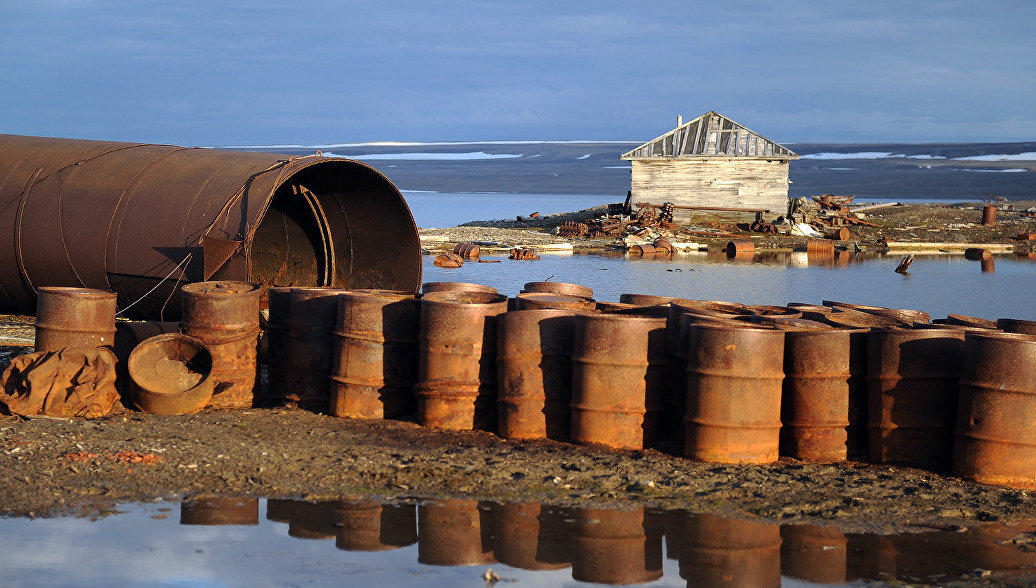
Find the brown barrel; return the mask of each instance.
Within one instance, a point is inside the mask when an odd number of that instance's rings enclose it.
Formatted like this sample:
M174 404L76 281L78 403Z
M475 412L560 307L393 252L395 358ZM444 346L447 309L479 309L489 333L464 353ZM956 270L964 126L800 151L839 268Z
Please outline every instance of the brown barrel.
M430 282L422 285L421 294L427 294L435 292L448 291L460 291L497 293L497 289L489 286L478 284L462 282Z
M786 306L797 310L802 313L802 318L816 321L825 322L825 317L833 313L834 309L826 306L803 303L796 303L792 302L787 304Z
M672 243L667 238L663 237L658 237L652 244L658 254L662 254L667 255L672 254L674 250Z
M982 259L980 262L980 268L982 273L995 273L995 259L991 257L987 259Z
M497 416L496 345L497 316L506 312L507 296L483 292L444 292L426 293L421 300L418 361L419 365L418 383L415 388L418 404L418 421L421 425L450 429L495 429Z
M493 514L488 505L474 500L442 499L423 503L418 506L418 561L423 564L443 566L473 566L495 563L493 536L494 527Z
M825 238L829 240L833 240L846 241L852 238L852 235L850 231L847 227L842 227L832 231L826 233Z
M565 521L566 515L556 508L535 503L510 503L497 505L494 511L495 527L495 555L501 563L514 567L527 570L553 570L570 567L572 559L572 534Z
M250 526L259 524L258 515L259 498L217 497L201 497L181 502L180 525L241 525Z
M480 247L472 243L458 243L454 248L453 253L459 256L463 259L476 259L480 257Z
M746 307L758 316L777 317L792 319L797 319L802 317L802 311L797 309L785 306L763 305L750 305Z
M90 350L103 346L110 347L114 344L116 305L116 293L104 290L81 288L46 286L38 288L35 330L35 352L58 351L64 348Z
M833 255L835 247L835 242L830 238L825 238L821 239L815 238L807 239L806 248L807 253L821 253L831 255Z
M628 254L632 256L654 256L658 251L653 245L645 244L637 244L629 247Z
M868 343L868 377L869 457L872 462L920 467L938 471L948 470L951 463L954 426L956 422L958 395L958 382L964 357L964 332L956 329L925 329L921 330L879 329L871 332Z
M997 206L990 204L988 204L983 207L982 221L981 224L987 226L995 226L996 220Z
M653 446L659 439L666 360L665 333L665 319L624 315L576 315L572 367L572 418L571 439L574 443L603 445L618 448L637 449Z
M676 549L681 578L687 580L687 586L733 586L759 588L777 587L781 585L781 538L779 526L773 524L725 518L709 514L695 514L685 513L680 536L682 540Z
M968 332L965 338L963 370L960 380L960 393L953 462L953 470L956 475L983 483L1036 491L1036 336L1016 333Z
M212 356L203 342L192 337L178 333L169 333L152 337L140 343L131 353L127 362L130 387L129 396L140 410L163 415L196 413L204 407L213 394L213 383L210 375L212 367Z
M688 331L690 353L687 362L687 405L685 419L685 455L694 460L725 463L768 463L778 460L784 349L784 332L778 330L699 324L695 324Z
M988 329L998 329L996 321L992 320L957 314L949 314L946 320L946 324L951 325L957 325L969 327L974 327Z
M676 313L692 314L708 316L718 316L728 318L731 316L748 315L754 314L754 311L744 304L721 301L712 301L677 299L673 299L670 303L674 308Z
M452 253L446 253L438 255L432 263L437 267L445 268L449 269L462 267L464 259L459 255Z
M728 257L733 257L743 253L755 253L755 243L750 240L735 240L727 243L725 251Z
M128 395L130 387L126 365L133 350L142 342L151 337L162 334L179 332L180 323L172 322L144 321L117 321L113 347L117 360L118 387L122 393Z
M642 307L668 305L670 301L674 299L673 297L653 295L649 294L631 293L624 293L619 295L619 302L625 304L629 304Z
M596 303L593 299L569 295L533 292L535 293L519 293L517 297L517 310L560 309L578 311L596 311Z
M417 542L417 529L416 508L412 505L383 505L375 500L343 500L333 503L333 521L338 530L336 541L336 548L347 551L375 552L397 549Z
M287 392L287 366L289 358L289 328L291 297L291 287L272 287L267 289L269 315L265 332L266 346L267 382L266 389L260 390L261 404L275 404L285 400Z
M847 580L847 537L835 527L823 527L812 525L785 525L780 528L781 543L781 569L782 575L819 584L844 584Z
M413 387L417 381L417 342L419 326L420 301L416 294L387 291L355 291L338 295L331 387L331 414L340 417L377 419L382 418L396 418L413 412L417 407Z
M591 288L577 284L558 282L542 281L544 282L530 282L525 284L522 292L535 292L559 294L589 298L593 299L593 291Z
M260 310L260 287L250 283L229 281L210 281L183 285L182 290L183 317L180 331L203 341L213 355L213 367L210 377L213 381L214 393L208 405L217 408L248 408L252 406L257 372L257 352Z
M293 288L290 295L288 355L285 402L316 412L327 412L330 405L330 376L333 365L334 329L337 317L338 295L349 290L326 288Z
M998 328L1006 332L1036 335L1036 321L1008 318L999 318L996 322Z
M564 441L569 439L572 374L571 360L574 332L574 313L562 310L524 310L508 312L498 317L497 343L498 421L498 433L502 438L519 439L547 438Z
M644 508L638 508L630 511L583 509L576 510L575 541L572 565L572 578L578 581L605 584L627 584L652 582L662 576L662 539L660 531L653 530L646 520Z
M836 327L842 328L859 329L892 328L905 328L912 327L913 323L909 324L903 321L893 318L847 309L834 312L822 318L824 321Z
M849 397L848 401L847 454L848 458L858 458L867 459L869 450L868 427L868 384L867 380L868 342L871 329L858 329L844 328L849 334L849 374L848 387Z
M991 250L980 248L968 248L964 250L964 257L969 260L982 260L989 259L993 256Z
M833 329L819 330L789 331L785 333L783 394L781 402L780 454L806 461L823 462L845 461L847 454L847 429L849 422L850 337L849 331Z

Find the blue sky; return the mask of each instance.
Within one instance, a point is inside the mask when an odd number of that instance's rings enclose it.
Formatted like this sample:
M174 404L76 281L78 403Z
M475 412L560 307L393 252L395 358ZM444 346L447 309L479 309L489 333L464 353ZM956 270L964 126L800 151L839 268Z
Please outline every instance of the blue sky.
M315 144L360 141L393 141L574 139L645 141L672 128L677 114L690 118L714 109L778 142L951 142L1036 140L1036 2L888 1L679 2L663 1L398 1L0 0L0 133L201 145Z

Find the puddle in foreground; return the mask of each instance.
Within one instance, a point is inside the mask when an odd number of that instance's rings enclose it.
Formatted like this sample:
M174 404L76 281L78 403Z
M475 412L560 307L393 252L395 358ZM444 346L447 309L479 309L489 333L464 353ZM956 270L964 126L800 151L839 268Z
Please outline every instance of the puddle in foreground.
M411 504L382 504L371 499L314 503L293 500L214 498L189 502L125 505L111 516L98 519L8 519L0 522L0 550L5 554L4 585L38 585L41 581L61 585L91 586L132 583L136 585L289 585L369 582L378 586L484 586L489 568L503 580L544 586L584 582L611 584L775 586L801 583L842 584L858 580L901 580L920 584L984 577L1008 578L1036 573L1036 521L891 536L845 534L831 527L774 524L677 511L559 508L532 503L504 504L466 500L437 500Z

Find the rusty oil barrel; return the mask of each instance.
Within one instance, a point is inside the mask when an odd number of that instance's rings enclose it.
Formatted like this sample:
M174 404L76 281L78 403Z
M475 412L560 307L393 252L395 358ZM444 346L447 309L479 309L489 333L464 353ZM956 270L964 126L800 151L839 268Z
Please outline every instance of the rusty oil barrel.
M473 283L461 282L429 282L422 285L421 294L427 294L435 292L450 291L485 292L496 294L498 289L489 286Z
M670 240L664 237L658 237L652 244L655 249L657 254L664 255L671 255L674 251L674 247Z
M996 222L997 205L987 204L983 206L983 211L981 224L985 226L995 226Z
M850 231L847 227L842 227L831 231L830 231L825 234L825 238L829 240L840 241L847 241L853 237Z
M421 300L418 354L419 374L415 388L418 406L418 421L421 425L450 429L468 430L472 429L495 430L497 417L497 385L496 374L497 316L506 312L507 296L485 292L444 292L426 293Z
M668 305L673 297L636 293L624 293L619 295L619 302L625 304L629 304L642 307Z
M253 526L259 524L258 508L259 498L237 497L196 497L181 503L180 525L196 525L215 526L234 525Z
M821 330L786 331L784 345L784 377L781 407L780 454L810 462L827 462L844 461L847 457L847 428L849 424L850 332L829 328Z
M848 538L835 527L823 527L812 525L785 525L780 528L781 543L781 571L782 575L824 585L843 584L847 581L847 560Z
M636 305L618 302L614 302L596 301L595 306L595 310L604 313L611 313L622 312L632 310L637 308Z
M264 361L267 365L267 381L266 388L259 391L261 404L276 404L284 401L287 393L287 367L289 356L289 328L291 297L291 287L271 287L266 290L269 314L265 331L266 344Z
M255 384L257 375L257 348L260 323L260 287L250 283L229 281L210 281L184 285L181 289L183 313L181 332L205 342L213 356L213 365L210 377L213 381L214 393L208 405L217 408L248 408L253 405Z
M653 245L647 244L636 244L628 247L627 253L631 256L653 256L657 253L661 253Z
M453 253L459 256L463 259L478 259L480 256L480 247L472 243L464 242L466 243L458 243L454 248Z
M753 241L746 239L740 240L729 241L726 246L725 250L727 257L734 257L743 254L754 254L756 249Z
M568 440L571 417L570 409L572 380L572 357L575 315L565 310L525 310L508 312L499 316L497 333L498 433L502 438L517 439L543 439Z
M948 325L955 325L995 330L999 329L995 320L984 319L982 318L957 314L948 314L944 322Z
M145 412L167 415L195 413L202 409L212 397L214 385L210 376L213 362L211 354L203 342L195 338L178 333L168 333L151 337L137 345L130 355L127 364L130 385L129 396L136 407Z
M532 292L534 293L518 293L517 298L516 310L527 310L556 309L576 311L591 312L596 310L596 302L592 299L570 295Z
M790 319L795 319L802 318L802 311L798 309L785 306L767 305L748 305L747 309L751 310L753 314L760 316L775 317Z
M559 294L593 299L593 290L589 287L577 284L560 282L543 281L541 282L530 282L525 284L521 292L536 292L554 294Z
M875 463L912 466L939 471L947 471L951 463L954 426L956 422L958 395L958 382L964 357L964 331L953 329L878 329L871 332L868 341L868 403L869 459Z
M572 360L572 414L571 439L574 443L603 445L616 448L638 449L654 446L660 435L664 379L666 362L665 319L639 316L599 314L576 316Z
M418 506L418 561L423 564L442 566L473 566L495 563L493 536L494 520L490 505L473 500L453 499L442 499L423 503Z
M727 463L770 463L778 459L784 350L784 332L780 330L698 323L688 329L687 394L685 421L685 456L700 461Z
M338 295L349 291L329 288L292 288L290 295L288 354L284 402L315 412L327 412L330 405L330 376L333 365L334 329L337 317Z
M970 332L965 337L963 370L960 380L959 403L953 457L953 470L956 475L985 484L991 484L1025 490L1036 490L1036 336L1016 333Z
M807 253L816 253L825 254L833 256L835 248L835 241L828 238L808 238L806 244L806 249Z
M356 291L338 294L331 386L331 415L342 417L376 419L395 418L411 413L417 408L413 388L417 381L417 359L420 301L416 294L394 291Z
M565 521L567 514L555 507L530 502L498 504L494 511L495 531L494 535L495 556L503 564L526 570L554 570L569 567L572 561L572 533Z
M1005 332L1026 334L1031 335L1036 335L1036 321L1025 320L1012 318L999 318L996 322L997 327Z
M710 514L698 514L684 513L681 531L679 535L680 543L675 545L681 578L687 580L687 586L727 586L759 588L776 587L781 586L781 542L780 527L773 524L726 518Z
M113 347L115 334L116 292L85 288L46 286L38 288L35 330L35 352L58 351L64 348L90 350L100 347Z
M578 581L605 584L628 584L653 582L662 576L662 540L661 529L656 529L650 524L643 508L627 511L595 509L576 509L575 541L572 564L572 578Z
M383 505L375 500L342 500L335 503L333 509L333 521L338 530L336 541L336 548L347 551L377 552L396 549L416 543L418 539L416 509L415 505Z
M966 248L964 251L964 257L969 260L977 261L986 260L992 258L992 253L990 250L982 248Z
M825 306L805 303L796 303L792 302L787 304L786 306L797 310L802 313L802 318L820 322L826 322L826 317L834 312L833 308Z
M140 321L117 321L113 348L117 361L118 387L120 392L128 395L130 387L129 378L126 367L130 354L140 343L149 338L157 335L169 333L178 333L180 325L176 322Z

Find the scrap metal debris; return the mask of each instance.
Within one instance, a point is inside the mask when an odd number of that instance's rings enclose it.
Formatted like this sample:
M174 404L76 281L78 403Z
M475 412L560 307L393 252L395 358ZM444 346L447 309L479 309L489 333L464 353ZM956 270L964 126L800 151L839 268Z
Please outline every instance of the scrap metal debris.
M539 260L540 256L532 249L516 247L511 249L509 252L509 259L516 260Z
M0 393L0 401L11 414L30 416L41 415L70 418L74 417L97 418L110 414L118 401L119 395L116 385L116 358L112 352L104 348L97 348L93 350L75 349L65 349L58 351L41 351L15 357L2 376L3 389Z

